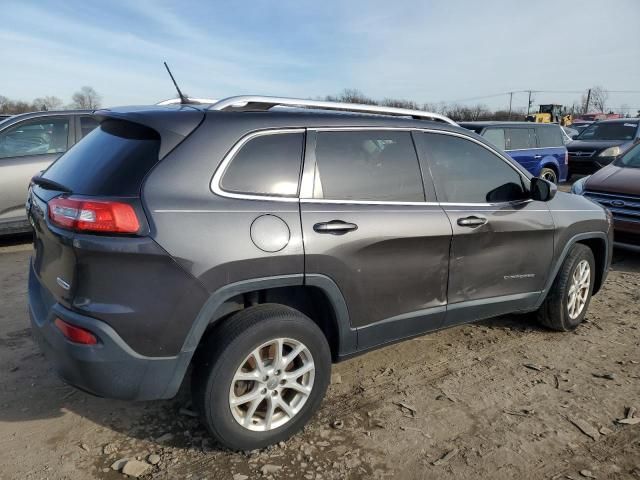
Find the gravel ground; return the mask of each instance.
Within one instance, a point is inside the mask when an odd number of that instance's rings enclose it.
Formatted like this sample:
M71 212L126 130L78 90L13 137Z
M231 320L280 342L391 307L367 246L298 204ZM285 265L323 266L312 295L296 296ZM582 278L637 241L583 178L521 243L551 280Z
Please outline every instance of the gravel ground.
M529 316L509 316L447 330L382 349L334 366L332 384L321 410L303 432L284 444L259 452L235 453L219 449L208 437L191 412L187 387L172 401L131 403L95 398L67 386L56 378L30 337L26 307L26 275L30 247L22 238L0 246L0 479L121 479L119 460L130 459L125 471L143 478L241 479L258 478L287 479L398 478L407 479L596 478L605 479L640 478L640 422L632 419L634 407L640 409L640 254L616 252L614 265L603 291L593 299L586 322L573 333L561 334L543 330Z

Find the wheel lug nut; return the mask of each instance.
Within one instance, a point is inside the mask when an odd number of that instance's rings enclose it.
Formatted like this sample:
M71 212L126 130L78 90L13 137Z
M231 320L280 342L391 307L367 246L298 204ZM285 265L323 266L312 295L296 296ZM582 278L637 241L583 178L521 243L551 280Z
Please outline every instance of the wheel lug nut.
M267 393L267 389L265 388L264 387L261 391L261 395L262 393L263 395Z
M275 390L274 390L270 393L272 393L272 396L277 396L278 392Z
M280 382L281 385L285 385L286 384L286 380L282 379Z

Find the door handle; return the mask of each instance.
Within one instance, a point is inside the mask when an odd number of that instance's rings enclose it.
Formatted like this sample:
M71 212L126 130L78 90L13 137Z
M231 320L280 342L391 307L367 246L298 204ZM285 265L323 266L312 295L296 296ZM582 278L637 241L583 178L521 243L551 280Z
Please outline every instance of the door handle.
M487 219L485 217L469 216L470 217L460 218L457 220L457 224L461 226L468 227L475 227L483 225L487 223Z
M534 159L538 159L542 158L542 155L536 154L535 156L534 154Z
M341 220L332 220L328 222L323 222L317 223L313 226L313 230L318 233L321 233L337 235L342 235L351 231L355 231L358 227L356 224L352 223L345 222Z

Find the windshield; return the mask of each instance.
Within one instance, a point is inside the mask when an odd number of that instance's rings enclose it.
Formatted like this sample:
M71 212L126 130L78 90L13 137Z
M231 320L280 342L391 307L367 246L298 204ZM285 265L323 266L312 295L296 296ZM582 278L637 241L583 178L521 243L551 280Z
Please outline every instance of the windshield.
M640 168L640 144L638 144L627 152L627 153L616 162L616 165L621 167L636 168Z
M583 131L578 138L580 140L633 140L638 126L638 123L622 122L616 122L614 123L594 123Z

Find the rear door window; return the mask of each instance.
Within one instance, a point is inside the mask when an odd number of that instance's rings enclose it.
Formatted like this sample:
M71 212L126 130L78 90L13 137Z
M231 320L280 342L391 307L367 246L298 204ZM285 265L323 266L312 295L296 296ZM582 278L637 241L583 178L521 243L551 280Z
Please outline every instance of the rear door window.
M487 128L482 135L485 139L497 147L503 150L506 148L505 133L504 129L500 128Z
M544 127L537 127L536 131L538 139L538 146L542 148L563 147L564 145L563 137L560 126L548 126Z
M298 193L302 158L304 136L303 132L292 132L280 133L272 132L249 139L234 156L222 175L220 186L224 191L235 193L257 195L291 197L296 197Z
M83 141L78 143L49 167L43 176L68 188L74 193L89 195L138 195L144 177L159 160L160 137L154 130L135 123L118 120L107 120L87 135Z
M315 154L316 158L316 167L314 189L314 198L322 199L341 200L417 202L425 201L425 197L420 168L410 132L398 131L372 130L368 131L321 131L317 133Z
M535 137L533 133L533 129L525 128L508 128L507 131L507 149L511 150L526 149L535 148Z
M65 153L68 147L69 127L69 118L44 117L43 118L25 121L9 128L0 134L0 158L18 157L27 156Z

